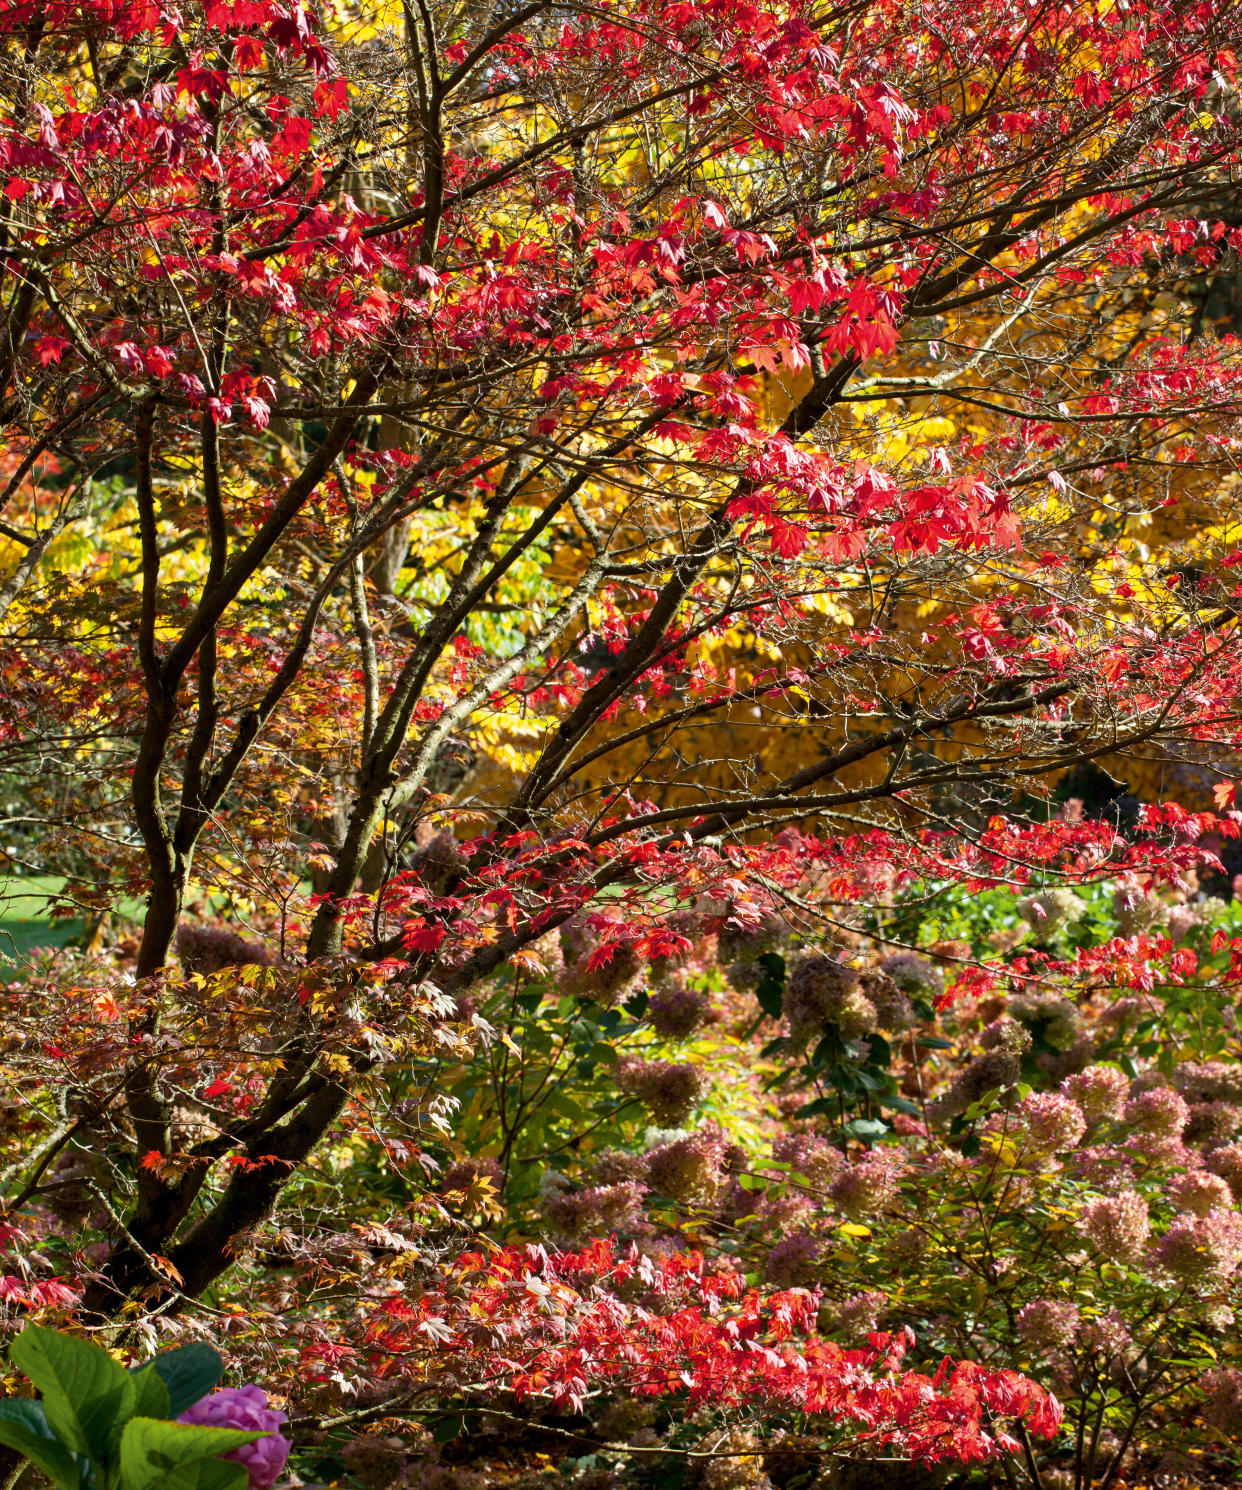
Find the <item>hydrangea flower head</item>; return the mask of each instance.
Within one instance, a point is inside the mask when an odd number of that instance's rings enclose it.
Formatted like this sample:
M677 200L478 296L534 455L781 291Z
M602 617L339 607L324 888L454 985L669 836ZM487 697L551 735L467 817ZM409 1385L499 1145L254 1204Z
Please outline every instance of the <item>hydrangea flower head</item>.
M1115 1195L1094 1199L1085 1207L1081 1220L1082 1230L1098 1252L1108 1259L1121 1262L1132 1261L1141 1253L1149 1233L1149 1216L1147 1202L1136 1191L1124 1191Z
M856 1218L876 1213L886 1205L896 1192L900 1177L900 1171L897 1161L874 1151L858 1162L843 1168L829 1187L830 1196L847 1216Z
M1074 1147L1086 1131L1087 1124L1081 1109L1070 1097L1055 1093L1029 1095L1020 1105L1019 1112L1026 1124L1032 1147L1042 1153L1057 1153Z
M1217 1287L1233 1276L1242 1260L1242 1217L1235 1211L1217 1209L1203 1216L1193 1215L1180 1218L1159 1241L1156 1250L1159 1263L1171 1276L1187 1283Z
M1127 1102L1124 1111L1124 1120L1143 1136L1158 1139L1175 1139L1180 1137L1187 1124L1190 1114L1188 1105L1180 1095L1168 1087L1157 1087L1144 1092Z
M1062 1084L1062 1092L1078 1104L1090 1124L1106 1119L1118 1119L1122 1116L1129 1091L1129 1080L1120 1069L1099 1065L1093 1065L1068 1077Z
M248 1474L250 1490L269 1490L279 1478L288 1458L292 1445L279 1431L288 1418L285 1413L268 1407L266 1392L251 1384L238 1388L221 1388L211 1393L180 1415L178 1422L190 1425L237 1429L262 1433L266 1435L221 1457L243 1464Z
M1214 1209L1229 1209L1233 1203L1228 1183L1220 1176L1200 1170L1194 1170L1174 1178L1169 1185L1170 1194L1183 1209L1197 1216L1206 1216Z
M1040 1351L1049 1351L1069 1345L1074 1339L1079 1326L1079 1311L1072 1302L1038 1298L1024 1306L1017 1312L1016 1327L1019 1337L1029 1345Z

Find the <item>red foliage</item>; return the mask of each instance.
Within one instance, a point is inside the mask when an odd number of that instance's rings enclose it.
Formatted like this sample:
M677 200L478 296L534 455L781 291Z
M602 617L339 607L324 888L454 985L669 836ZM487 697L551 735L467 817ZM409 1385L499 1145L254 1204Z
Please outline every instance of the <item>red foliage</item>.
M578 1253L523 1246L463 1255L445 1269L442 1282L414 1299L391 1298L377 1308L359 1343L377 1376L424 1380L426 1371L464 1386L493 1388L581 1408L588 1391L622 1392L646 1398L683 1393L689 1404L788 1410L822 1417L873 1447L892 1446L914 1460L985 1461L1019 1447L1007 1429L1020 1422L1032 1434L1051 1438L1061 1425L1061 1406L1049 1392L1016 1372L945 1360L933 1378L901 1367L912 1336L871 1333L865 1346L847 1349L815 1335L818 1295L804 1290L761 1292L697 1252L671 1254L658 1260L599 1241ZM309 1367L338 1355L342 1347L324 1343L304 1352Z

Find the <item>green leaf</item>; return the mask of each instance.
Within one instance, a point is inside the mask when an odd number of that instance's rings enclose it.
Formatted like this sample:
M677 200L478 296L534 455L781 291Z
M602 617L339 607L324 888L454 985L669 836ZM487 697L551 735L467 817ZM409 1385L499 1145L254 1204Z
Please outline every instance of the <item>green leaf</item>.
M172 1487L203 1483L198 1471L188 1480L181 1477L184 1470L266 1436L262 1433L182 1424L135 1416L126 1424L120 1443L121 1490L168 1490Z
M96 1468L101 1483L106 1482L109 1441L116 1423L131 1417L137 1395L132 1377L101 1348L84 1340L30 1324L14 1341L9 1351L12 1361L40 1390L49 1428L70 1451L85 1455Z
M77 1490L81 1482L80 1466L74 1455L53 1435L41 1403L19 1399L0 1400L0 1442L30 1460L61 1490Z
M144 1416L155 1417L166 1416L175 1418L199 1401L216 1386L223 1373L225 1363L216 1351L204 1343L196 1342L157 1355L150 1364L168 1391L169 1405L167 1413L143 1412Z
M176 1416L183 1408L173 1411L169 1392L165 1383L152 1362L140 1368L130 1368L135 1390L134 1414L157 1419L165 1419ZM120 1431L118 1426L117 1439Z
M756 990L756 998L764 1014L770 1018L777 1019L781 1017L783 1005L783 996L786 978L786 968L784 960L778 953L763 953L758 960L760 965L765 969L765 973Z
M855 1138L868 1141L876 1141L883 1137L889 1130L889 1125L881 1120L858 1118L845 1124L843 1131Z
M917 1104L910 1100L898 1095L884 1094L877 1099L880 1105L895 1111L908 1115L917 1117L921 1116L921 1110Z
M828 1113L836 1113L839 1109L839 1103L836 1098L820 1097L800 1107L793 1116L797 1118L805 1118Z
M891 1082L887 1072L879 1071L865 1067L859 1067L853 1074L857 1082L871 1092L879 1092L890 1086Z
M883 1067L887 1067L891 1064L892 1054L891 1046L888 1041L878 1034L872 1034L867 1037L870 1049L870 1060L872 1064Z
M756 990L757 1000L764 1014L773 1019L779 1019L782 1013L784 984L780 981L764 978L759 984Z
M784 958L781 954L774 952L766 952L759 955L757 960L770 978L783 982L786 976L786 963Z
M159 1482L159 1490L247 1490L249 1479L245 1466L235 1461L217 1458L207 1458L184 1465L168 1472Z

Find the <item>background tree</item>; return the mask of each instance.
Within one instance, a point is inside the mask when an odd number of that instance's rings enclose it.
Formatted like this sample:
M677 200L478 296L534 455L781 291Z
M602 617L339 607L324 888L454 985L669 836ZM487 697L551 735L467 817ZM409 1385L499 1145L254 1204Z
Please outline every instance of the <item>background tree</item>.
M1176 875L1194 849L1162 820L1126 848L1107 830L1023 826L1059 772L1127 752L1219 753L1236 739L1232 510L1238 363L1233 343L1178 337L1185 267L1231 273L1238 232L1210 215L1237 160L1236 7L962 6L921 3L817 10L732 4L323 13L273 6L19 5L3 16L6 323L0 354L6 433L3 746L16 862L69 875L69 901L144 904L135 945L14 994L24 1204L71 1145L88 1152L73 1181L106 1218L84 1305L99 1320L139 1298L168 1311L214 1287L323 1151L362 1131L409 1162L445 1115L441 1062L462 1058L496 978L576 955L577 991L611 1015L642 971L708 935L755 933L774 915L810 932L905 876L1022 877L1031 861L1088 878L1102 862ZM1135 545L1162 503L1211 501L1183 567L1154 573ZM210 905L252 929L204 925ZM497 1051L519 1032L512 1003Z

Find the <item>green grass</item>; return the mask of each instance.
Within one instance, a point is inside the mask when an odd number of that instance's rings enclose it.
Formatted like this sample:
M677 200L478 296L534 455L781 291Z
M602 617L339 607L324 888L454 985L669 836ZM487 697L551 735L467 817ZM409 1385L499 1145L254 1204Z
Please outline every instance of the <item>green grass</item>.
M49 903L65 883L62 878L50 876L29 876L0 878L0 962L18 962L36 948L61 946L83 931L85 923L81 920L52 922L48 914Z
M0 964L17 964L36 949L62 946L83 934L87 924L83 917L52 920L49 913L50 904L66 883L62 877L31 875L0 877ZM118 904L117 913L123 920L133 920L142 910L138 902L125 901Z

